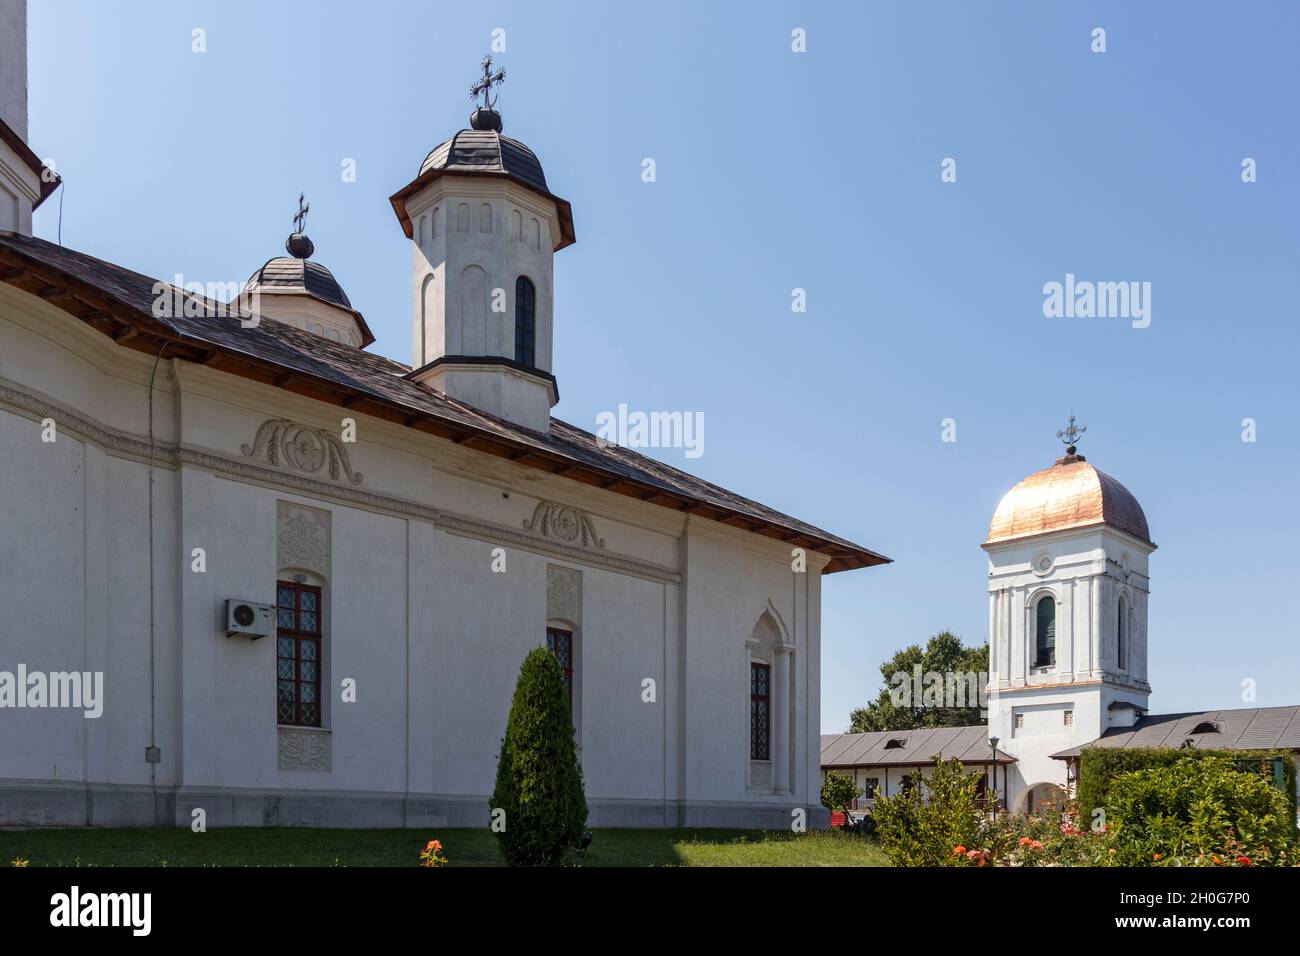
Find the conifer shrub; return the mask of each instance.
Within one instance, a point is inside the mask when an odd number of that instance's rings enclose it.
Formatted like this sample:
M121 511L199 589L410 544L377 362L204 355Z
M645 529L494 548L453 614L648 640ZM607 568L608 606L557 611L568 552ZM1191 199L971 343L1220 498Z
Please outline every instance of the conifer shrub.
M588 813L581 770L577 760L570 707L561 669L551 652L540 646L529 653L522 663L499 756L496 782L490 805L495 818L504 826L494 826L504 859L512 866L557 866L580 843Z

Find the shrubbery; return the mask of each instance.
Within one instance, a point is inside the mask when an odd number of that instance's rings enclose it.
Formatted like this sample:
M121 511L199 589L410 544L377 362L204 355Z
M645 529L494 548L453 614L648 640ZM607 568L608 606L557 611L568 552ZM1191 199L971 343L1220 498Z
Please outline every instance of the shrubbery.
M504 829L497 832L503 856L509 864L517 866L555 865L580 843L588 811L574 743L574 730L562 672L551 651L539 647L528 654L521 667L502 743L491 807L494 814L504 810Z
M852 804L862 793L851 778L836 771L827 771L820 793L822 805L833 813L848 811Z
M1089 747L1083 749L1080 760L1078 798L1082 815L1090 819L1094 809L1107 806L1110 786L1124 773L1166 766L1189 760L1230 758L1252 768L1267 780L1274 780L1274 759L1281 758L1283 793L1288 802L1293 818L1296 811L1296 768L1291 754L1285 751L1251 750L1210 750L1162 748L1117 748Z
M955 758L945 761L941 756L936 759L933 776L916 779L915 785L892 796L877 798L872 813L881 847L895 866L947 866L965 862L954 857L953 849L958 846L975 845L979 834L981 812L976 794L977 775L966 773L960 761Z
M1169 765L1121 774L1110 785L1106 805L1106 824L1113 833L1117 865L1148 865L1152 862L1177 860L1186 865L1213 865L1227 860L1254 864L1284 862L1295 839L1295 820L1285 796L1267 779L1255 773L1238 770L1231 759L1221 756L1179 760Z
M994 817L982 811L976 793L977 775L966 775L959 761L937 759L934 774L905 792L877 800L874 813L882 849L897 866L1227 866L1292 865L1295 861L1295 823L1286 797L1264 776L1238 769L1230 757L1194 757L1162 766L1120 774L1110 782L1106 815L1098 817L1095 830L1077 803L1031 816L998 812Z

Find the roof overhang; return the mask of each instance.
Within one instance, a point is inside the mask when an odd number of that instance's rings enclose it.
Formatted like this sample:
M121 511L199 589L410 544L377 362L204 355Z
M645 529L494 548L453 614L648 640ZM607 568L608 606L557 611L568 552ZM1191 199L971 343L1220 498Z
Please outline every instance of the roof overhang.
M0 140L10 147L19 157L38 177L40 184L40 192L38 198L33 202L32 209L38 208L55 190L61 182L61 178L46 166L23 139L0 118Z
M439 178L460 176L471 178L504 179L514 183L546 199L556 206L561 237L559 242L554 246L553 251L558 251L576 242L571 204L566 200L535 186L516 176L506 173L449 169L430 169L392 195L390 201L406 236L412 239L414 235L413 224L407 212L406 203L409 198Z
M166 345L168 355L359 412L529 467L671 510L707 519L829 557L822 574L892 563L892 559L793 521L790 525L740 507L726 505L592 463L528 438L527 434L511 435L444 416L435 412L329 378L304 367L291 366L225 342L187 334L79 275L8 244L0 244L0 280L49 302L122 345L156 357Z

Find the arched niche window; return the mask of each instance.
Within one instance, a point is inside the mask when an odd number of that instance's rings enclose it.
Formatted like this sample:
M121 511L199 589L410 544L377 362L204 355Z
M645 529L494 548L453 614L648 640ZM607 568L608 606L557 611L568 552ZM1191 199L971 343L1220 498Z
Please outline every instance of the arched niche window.
M1034 667L1050 667L1055 665L1055 647L1056 603L1053 596L1047 595L1039 599L1035 607L1035 652Z
M519 276L516 282L515 291L515 362L529 368L535 368L535 291L533 283L527 277Z
M1117 664L1119 669L1126 670L1128 663L1128 645L1127 602L1122 596L1118 603L1117 642Z

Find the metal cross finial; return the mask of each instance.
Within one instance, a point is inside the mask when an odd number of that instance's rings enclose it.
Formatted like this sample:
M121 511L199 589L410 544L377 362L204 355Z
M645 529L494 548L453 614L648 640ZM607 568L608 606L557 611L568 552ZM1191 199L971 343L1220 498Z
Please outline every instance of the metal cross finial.
M299 208L297 213L294 218L295 226L295 232L301 234L304 228L306 218L310 207L309 204L304 204L305 195L300 192L299 201Z
M497 101L497 97L491 95L492 88L503 83L506 77L506 72L500 68L492 72L492 59L489 55L484 57L482 62L483 78L471 86L471 98L476 99L481 95L483 99L482 108L487 109L493 109Z
M1075 414L1071 413L1068 420L1068 424L1066 428L1057 432L1057 437L1061 439L1072 451L1077 442L1078 438L1086 431L1086 426L1077 426Z

